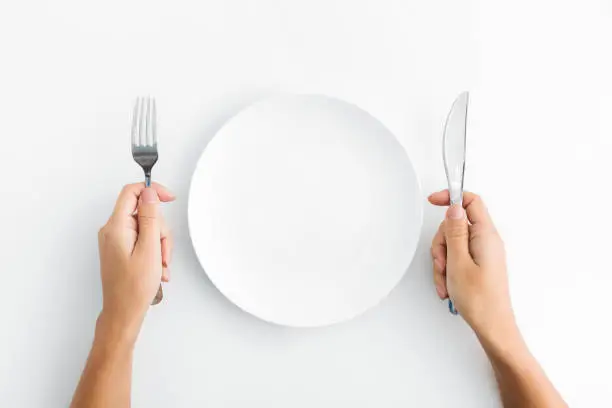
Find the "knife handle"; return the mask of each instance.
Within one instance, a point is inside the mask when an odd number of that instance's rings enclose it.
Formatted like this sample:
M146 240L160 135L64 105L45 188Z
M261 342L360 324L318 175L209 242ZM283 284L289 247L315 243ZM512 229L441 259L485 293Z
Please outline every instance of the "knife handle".
M449 312L454 315L458 315L458 312L456 308L455 308L453 303L452 300L448 299L448 304Z
M449 190L450 198L450 204L453 205L457 204L458 205L462 205L463 191L462 184L459 189L451 188L455 186L450 186ZM459 313L455 307L449 295L448 306L449 312L453 315L458 315Z

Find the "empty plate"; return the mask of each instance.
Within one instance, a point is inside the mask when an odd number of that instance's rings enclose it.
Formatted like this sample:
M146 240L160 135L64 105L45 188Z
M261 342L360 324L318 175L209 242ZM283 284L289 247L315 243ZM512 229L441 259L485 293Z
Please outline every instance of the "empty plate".
M315 95L287 95L264 100L250 106L231 119L221 128L202 154L192 179L189 198L189 229L196 253L203 268L217 288L230 300L245 311L264 320L282 325L304 327L328 325L355 317L381 301L398 283L407 269L416 250L422 222L421 194L416 174L404 149L397 140L380 122L358 107L336 99Z

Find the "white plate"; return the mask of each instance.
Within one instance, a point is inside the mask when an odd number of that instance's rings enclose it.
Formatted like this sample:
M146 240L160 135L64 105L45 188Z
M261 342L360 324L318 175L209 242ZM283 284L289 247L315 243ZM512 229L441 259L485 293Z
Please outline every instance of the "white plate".
M224 295L242 309L266 321L288 326L311 327L331 324L355 317L381 301L398 283L409 266L418 242L422 220L421 196L417 177L405 151L393 135L379 121L355 106L339 100L317 95L290 95L268 99L250 106L228 121L208 145L199 161L192 180L189 199L189 228L194 247L201 264L211 280Z

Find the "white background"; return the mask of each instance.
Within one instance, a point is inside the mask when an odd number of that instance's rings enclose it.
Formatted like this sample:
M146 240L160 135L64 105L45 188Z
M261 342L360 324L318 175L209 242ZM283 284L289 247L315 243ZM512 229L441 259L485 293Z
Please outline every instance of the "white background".
M612 218L611 212L612 92L610 49L612 10L611 0L555 1L398 0L356 1L213 0L201 2L38 0L0 3L0 165L1 183L0 405L8 407L67 407L85 360L101 302L96 237L123 183L140 180L141 172L131 160L128 141L131 105L136 94L153 94L158 100L162 156L153 176L174 189L180 199L165 210L177 238L172 283L166 286L164 304L149 313L135 356L133 403L134 407L498 407L495 385L486 359L470 330L437 300L430 276L429 242L444 211L426 206L424 231L417 255L399 287L378 307L349 323L318 330L297 330L268 325L236 309L212 286L196 260L186 229L186 207L190 175L203 148L226 119L252 101L284 91L324 92L357 104L382 120L404 145L420 174L424 195L445 185L440 143L443 120L454 97L463 89L472 89L466 187L483 194L507 244L512 294L518 319L530 347L572 407L606 406L612 402L612 337L610 313Z

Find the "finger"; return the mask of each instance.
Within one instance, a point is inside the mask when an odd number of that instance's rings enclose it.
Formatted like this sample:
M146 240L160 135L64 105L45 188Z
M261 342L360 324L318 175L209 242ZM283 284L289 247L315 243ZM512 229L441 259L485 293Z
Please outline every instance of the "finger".
M161 247L162 277L162 282L169 282L170 274L169 266L172 260L173 244L173 237L163 215L159 214L160 221ZM138 233L138 214L135 214L129 218L129 227Z
M135 183L124 186L118 197L113 213L112 217L118 218L132 215L138 206L138 200L142 191L145 187L144 183ZM151 188L156 191L161 202L172 202L176 197L165 187L157 183L152 183Z
M173 238L171 232L166 223L162 215L160 213L160 225L162 260L162 265L167 268L171 263L173 244Z
M170 280L170 268L168 267L163 267L162 270L162 274L161 281L165 283L169 282Z
M431 250L431 254L433 259L438 259L442 265L446 265L446 243L444 233L444 223L441 223L432 241Z
M172 259L173 241L173 238L165 222L162 222L161 237L161 243L162 265L162 281L169 282L170 278L170 271L169 267Z
M446 189L436 192L435 192L428 196L428 201L432 204L438 206L448 206L450 202L450 197L449 193L447 189Z
M153 256L159 256L159 261L161 264L161 216L159 213L159 207L160 201L157 192L152 188L144 188L141 193L138 204L138 237L136 245L136 249L149 253Z
M441 224L433 239L431 250L433 261L433 276L437 294L441 299L445 299L448 295L446 285L445 271L446 263L446 248L443 228L443 224Z
M466 211L470 223L475 224L481 224L490 226L494 225L484 202L479 195L469 192L463 192L463 200L462 204ZM448 190L443 190L432 194L427 198L433 205L440 206L446 206L450 205L450 199Z
M440 299L444 299L448 297L448 293L446 285L446 275L444 272L444 265L437 259L433 259L433 272L434 282L436 289L436 291Z
M444 232L447 250L447 265L459 265L471 260L471 256L469 252L469 234L468 223L465 214L465 210L459 205L453 205L447 210L446 217L444 224Z
M435 259L433 262L433 270L434 282L436 289L436 291L440 299L444 299L448 298L448 293L446 285L446 276L444 272L443 267L439 260Z

